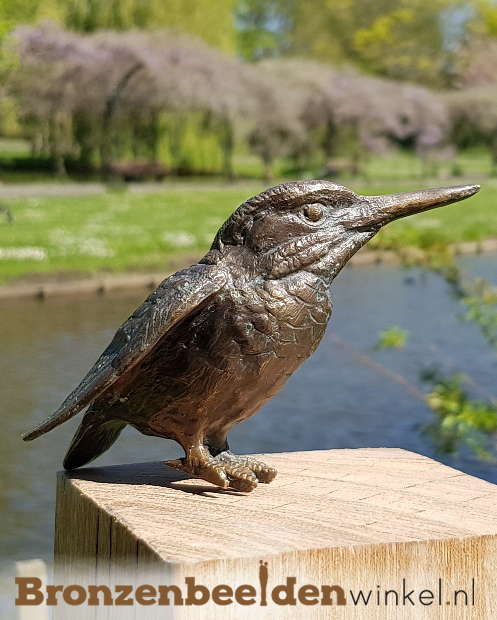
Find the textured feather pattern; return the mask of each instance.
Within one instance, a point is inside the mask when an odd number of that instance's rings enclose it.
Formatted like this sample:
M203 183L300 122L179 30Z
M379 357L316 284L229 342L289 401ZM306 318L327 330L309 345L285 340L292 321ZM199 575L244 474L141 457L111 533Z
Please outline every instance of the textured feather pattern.
M115 382L124 373L129 370L142 359L173 326L191 313L202 307L224 286L227 280L227 274L217 266L196 264L173 275L166 279L125 322L117 331L112 341L80 384L66 399L53 415L23 436L24 441L30 441L49 431L75 415L92 402Z

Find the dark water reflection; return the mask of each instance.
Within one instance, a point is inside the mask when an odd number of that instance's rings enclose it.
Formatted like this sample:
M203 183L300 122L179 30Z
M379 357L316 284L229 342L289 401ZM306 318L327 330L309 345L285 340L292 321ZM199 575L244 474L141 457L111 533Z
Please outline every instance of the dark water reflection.
M428 409L400 385L357 361L352 353L333 344L332 332L351 346L416 383L421 365L437 362L449 370L457 368L473 376L484 389L496 396L496 356L474 327L457 320L458 305L447 296L444 285L437 277L386 266L346 269L333 286L335 310L330 328L317 352L258 415L234 428L230 437L233 450L240 452L284 451L352 447L401 447L434 456L431 446L416 429L432 417ZM81 378L111 338L117 327L142 300L143 294L121 296L60 298L43 301L3 302L0 306L0 395L2 428L0 434L0 559L5 566L14 560L41 557L49 561L53 553L54 472L60 468L64 452L79 422L75 419L29 445L20 441L20 434L52 412ZM129 427L108 453L96 462L101 465L179 457L181 450L174 443L143 436ZM403 350L374 352L379 331L396 324L410 331L409 343ZM467 258L462 262L467 271L487 278L497 284L497 255ZM475 475L497 483L497 467L466 458L450 464Z

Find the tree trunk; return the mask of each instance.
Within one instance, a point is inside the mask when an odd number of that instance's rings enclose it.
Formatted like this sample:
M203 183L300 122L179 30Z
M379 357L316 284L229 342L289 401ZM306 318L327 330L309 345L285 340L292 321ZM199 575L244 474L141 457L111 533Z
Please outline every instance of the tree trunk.
M53 162L54 170L55 175L61 177L67 174L65 167L63 156L60 152L58 130L57 123L54 115L52 115L49 120L49 142L50 156Z
M78 162L83 170L88 171L92 168L92 162L93 148L91 138L92 127L89 119L82 116L75 115L73 118L73 134L76 142L79 147L79 153Z
M132 66L122 78L113 91L106 100L105 107L102 119L102 127L100 147L101 170L102 178L106 181L110 176L112 161L112 131L114 114L122 92L132 77L145 65L140 62Z
M330 159L336 156L337 148L337 129L335 123L331 120L329 120L326 125L324 137L322 142L325 160L324 164L326 165Z
M169 135L170 135L170 140L169 144L171 160L171 166L173 175L178 175L181 162L181 150L184 126L185 124L185 119L178 115L174 114L171 119Z
M356 142L352 152L351 161L351 168L352 176L355 177L359 176L362 167L362 163L365 157L365 150L363 142L361 138L361 129L360 124L358 120L354 120L352 123L352 128L355 135Z
M160 121L159 112L155 111L152 113L151 126L150 151L152 161L157 162L159 161L159 150L161 133L160 130Z
M271 184L274 178L273 166L273 162L272 158L266 155L262 157L263 163L263 171L265 183Z
M493 176L497 176L497 129L496 129L493 135L492 141L491 144L491 156L492 160L491 169L491 175Z
M232 122L228 118L224 118L222 122L221 131L221 146L223 154L223 175L227 180L231 181L235 180L236 177L233 165L234 139L234 134Z

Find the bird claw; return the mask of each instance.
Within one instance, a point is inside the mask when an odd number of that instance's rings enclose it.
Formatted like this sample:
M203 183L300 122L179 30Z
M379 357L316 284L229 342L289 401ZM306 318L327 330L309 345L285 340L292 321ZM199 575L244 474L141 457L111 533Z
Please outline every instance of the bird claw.
M165 465L172 468L185 473L196 478L202 479L224 489L230 487L230 482L224 471L224 468L218 464L209 462L205 462L193 464L188 463L187 458L165 461Z
M237 465L234 466L226 463L223 467L226 474L229 480L229 486L234 489L244 492L250 492L255 489L258 483L257 477L255 475L249 468Z
M209 455L201 459L191 459L186 458L166 461L165 465L186 473L196 478L202 479L224 489L229 487L242 492L250 492L256 488L258 482L267 483L271 482L278 471L251 457L237 456L228 451L224 451L215 457Z
M164 463L166 466L177 470L184 471L184 467L183 460L185 459L176 459L174 460L165 461L165 463Z
M274 480L277 474L277 470L254 458L249 456L244 456L236 455L227 450L222 452L221 452L215 459L232 467L235 466L242 470L251 472L256 481L267 484Z

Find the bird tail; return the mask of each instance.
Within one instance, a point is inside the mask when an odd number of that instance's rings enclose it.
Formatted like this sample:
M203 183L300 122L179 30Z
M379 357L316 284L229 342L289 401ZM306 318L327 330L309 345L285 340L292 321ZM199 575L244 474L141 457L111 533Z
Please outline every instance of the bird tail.
M92 461L105 452L111 447L127 424L123 420L104 418L94 411L89 410L85 415L71 443L64 459L63 466L67 470L75 469Z
M84 401L79 402L70 408L66 407L67 399L55 413L32 429L21 436L24 441L31 441L53 429L74 416L81 411L84 407L88 405L88 402Z

